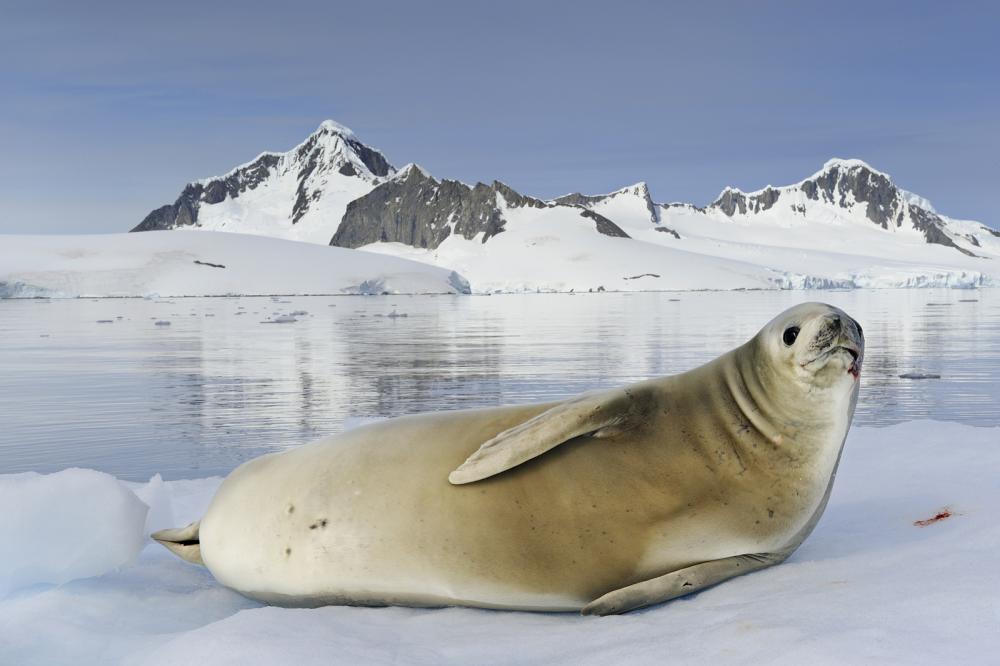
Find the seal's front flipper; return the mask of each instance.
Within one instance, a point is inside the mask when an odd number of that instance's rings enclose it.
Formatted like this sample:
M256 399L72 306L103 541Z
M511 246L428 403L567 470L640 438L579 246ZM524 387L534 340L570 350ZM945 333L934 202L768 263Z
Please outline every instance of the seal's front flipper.
M780 563L788 555L768 554L750 554L714 560L695 565L609 592L586 605L580 612L585 615L602 615L618 614L665 601L699 591L734 577Z
M449 481L456 485L474 482L500 473L538 456L573 438L585 435L596 437L609 437L635 426L650 406L652 396L649 388L632 386L624 389L586 393L557 405L527 421L503 432L486 442L449 476Z
M196 564L204 564L201 557L199 532L200 526L200 520L181 528L174 528L161 530L151 534L152 538L186 561Z

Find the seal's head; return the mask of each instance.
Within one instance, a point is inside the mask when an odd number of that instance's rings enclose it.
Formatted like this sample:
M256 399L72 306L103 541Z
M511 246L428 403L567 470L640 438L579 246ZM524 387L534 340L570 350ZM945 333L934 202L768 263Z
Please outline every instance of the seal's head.
M860 376L864 350L864 339L861 326L843 311L830 305L814 302L797 305L776 316L760 333L758 339L765 352L785 377L814 388L855 387Z

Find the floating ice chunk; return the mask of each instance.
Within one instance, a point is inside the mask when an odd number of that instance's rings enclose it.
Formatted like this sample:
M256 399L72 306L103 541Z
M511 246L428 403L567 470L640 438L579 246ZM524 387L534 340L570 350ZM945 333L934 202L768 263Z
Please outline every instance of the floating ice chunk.
M158 530L175 526L175 521L170 491L164 482L160 474L155 474L148 483L132 487L133 491L140 500L147 505L149 509L143 530L144 536Z
M87 469L69 469L52 474L26 473L0 476L0 535L0 596L13 590L42 583L58 584L79 578L97 576L133 561L145 544L143 531L148 508L135 494L111 475Z

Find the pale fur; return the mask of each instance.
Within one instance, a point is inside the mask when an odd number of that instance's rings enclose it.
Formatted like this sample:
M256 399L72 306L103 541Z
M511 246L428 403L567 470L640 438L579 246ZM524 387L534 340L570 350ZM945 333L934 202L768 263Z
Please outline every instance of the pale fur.
M619 612L691 591L638 594L646 581L710 561L747 556L756 568L782 561L810 533L825 505L857 397L857 378L847 372L852 358L841 344L863 353L862 337L846 314L823 304L804 304L779 315L746 344L689 373L637 383L596 409L590 395L580 403L597 413L589 430L565 415L571 401L425 414L379 422L282 453L265 456L242 465L227 478L201 521L198 538L201 558L220 582L252 598L297 607L331 604L465 605L493 608ZM833 317L842 317L844 333L825 349L809 349L809 343L826 335ZM458 486L448 481L451 472L477 472L476 461L486 461L490 473ZM799 348L783 345L782 333L792 322L801 327ZM745 568L698 578L705 586L744 572ZM544 427L517 428L533 418ZM550 409L555 427L544 428ZM622 416L609 421L608 409Z

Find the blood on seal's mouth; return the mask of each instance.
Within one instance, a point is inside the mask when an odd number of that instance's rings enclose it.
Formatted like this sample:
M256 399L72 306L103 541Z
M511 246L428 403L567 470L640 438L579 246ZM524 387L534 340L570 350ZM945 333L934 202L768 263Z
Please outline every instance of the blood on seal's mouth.
M852 357L852 363L848 369L848 372L857 379L860 375L861 366L860 361L860 355L858 351L847 347L840 347L847 351Z

